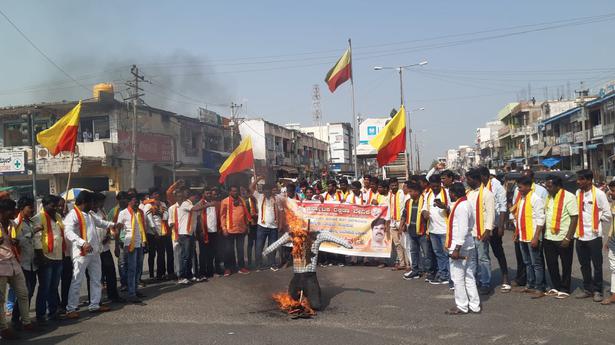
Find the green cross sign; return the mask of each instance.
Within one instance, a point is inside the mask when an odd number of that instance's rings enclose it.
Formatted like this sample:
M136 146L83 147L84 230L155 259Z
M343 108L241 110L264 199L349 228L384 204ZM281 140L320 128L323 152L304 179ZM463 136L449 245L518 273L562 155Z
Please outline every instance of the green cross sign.
M14 163L14 165L16 169L20 169L20 168L22 164L19 160L15 160Z

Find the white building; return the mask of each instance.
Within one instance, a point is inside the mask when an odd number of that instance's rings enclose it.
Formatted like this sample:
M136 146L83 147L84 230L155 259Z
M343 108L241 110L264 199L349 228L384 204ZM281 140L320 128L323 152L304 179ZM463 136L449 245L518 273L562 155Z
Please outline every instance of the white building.
M267 121L261 118L239 120L239 130L242 138L250 136L252 140L255 165L258 174L266 175L271 180L281 177L287 177L308 176L314 174L320 175L323 169L327 169L329 148L328 143L306 134Z
M290 124L284 125L290 129L297 130L314 137L329 144L330 167L332 171L342 172L350 172L354 171L351 151L353 151L354 143L354 137L352 127L350 123L327 123L327 125L306 127L302 127L298 124Z

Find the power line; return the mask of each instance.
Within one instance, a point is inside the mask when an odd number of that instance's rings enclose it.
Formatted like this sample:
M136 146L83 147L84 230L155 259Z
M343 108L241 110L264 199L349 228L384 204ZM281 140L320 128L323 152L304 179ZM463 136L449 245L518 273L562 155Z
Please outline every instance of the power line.
M0 8L0 13L26 41L50 63L54 66L67 77L71 80L76 84L80 86L89 92L90 89L71 76L71 75L55 62L44 52L13 22Z

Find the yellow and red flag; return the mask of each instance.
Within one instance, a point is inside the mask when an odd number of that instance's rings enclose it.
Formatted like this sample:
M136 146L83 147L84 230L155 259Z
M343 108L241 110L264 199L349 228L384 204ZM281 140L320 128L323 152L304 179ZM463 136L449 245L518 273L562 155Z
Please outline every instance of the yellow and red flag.
M379 166L383 166L393 161L397 158L398 154L405 151L406 141L406 119L404 106L402 105L397 113L389 123L370 141L370 145L377 149L377 159Z
M343 84L343 83L352 78L352 67L351 50L349 47L342 56L336 63L329 71L326 76L325 81L328 86L330 91L333 93L339 85Z
M228 175L250 169L254 167L254 161L251 138L246 136L242 141L237 148L236 148L222 165L219 170L220 175L219 182L224 183Z
M80 101L74 108L61 118L51 127L37 134L37 140L40 144L48 149L53 157L63 151L74 152L77 139L81 106L81 101Z

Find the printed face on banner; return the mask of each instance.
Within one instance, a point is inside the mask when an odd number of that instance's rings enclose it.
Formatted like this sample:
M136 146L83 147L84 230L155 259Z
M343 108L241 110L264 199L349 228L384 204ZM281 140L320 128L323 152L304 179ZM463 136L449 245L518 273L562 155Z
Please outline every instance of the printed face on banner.
M352 244L353 249L347 249L332 243L322 243L320 250L327 252L346 255L389 258L391 251L391 237L386 225L388 206L359 205L312 202L299 202L289 201L286 206L290 208L300 217L309 221L309 231L326 231L337 237L347 240Z

